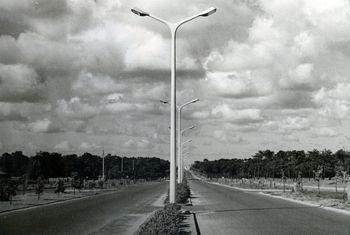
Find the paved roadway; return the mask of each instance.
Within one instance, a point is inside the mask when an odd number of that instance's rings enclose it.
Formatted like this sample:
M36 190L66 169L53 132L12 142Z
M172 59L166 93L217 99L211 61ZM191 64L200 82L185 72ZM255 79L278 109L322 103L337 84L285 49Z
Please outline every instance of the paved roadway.
M328 234L350 234L350 216L328 211L320 208L307 206L280 199L271 198L260 194L249 192L245 192L203 182L203 181L193 179L189 181L193 196L193 206L186 208L195 212L201 234L213 234L218 235L231 234L242 234L246 235L253 234Z
M94 234L98 235L111 234L132 234L150 213L161 206L161 198L167 191L168 182L162 182L158 183L154 183L130 186L119 191L71 201L39 207L22 211L0 214L0 234L7 234L5 235L18 234L29 235L33 234L37 235L44 234L68 234L72 235L81 234Z

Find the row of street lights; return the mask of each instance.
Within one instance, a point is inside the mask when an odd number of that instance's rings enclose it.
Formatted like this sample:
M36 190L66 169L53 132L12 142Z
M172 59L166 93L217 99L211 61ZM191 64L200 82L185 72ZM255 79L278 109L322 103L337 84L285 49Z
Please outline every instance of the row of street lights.
M179 27L185 23L199 17L206 17L216 12L216 8L211 7L205 11L190 17L184 20L174 23L169 22L142 10L135 8L131 9L132 12L137 15L143 17L147 16L160 22L164 24L169 28L171 35L171 115L170 122L171 122L170 129L171 127L170 136L170 178L169 203L175 203L176 187L176 134L176 108L177 110L176 101L176 33Z
M182 143L182 137L185 131L187 131L195 128L196 126L193 125L187 128L183 129L182 128L181 122L182 118L182 109L186 106L188 105L196 102L200 100L197 98L180 106L177 106L178 127L177 134L178 132L178 137L177 141L178 143L177 154L178 160L177 164L178 168L178 183L181 183L183 179L183 164L182 151L182 147L184 143ZM161 103L168 104L168 101L160 100Z

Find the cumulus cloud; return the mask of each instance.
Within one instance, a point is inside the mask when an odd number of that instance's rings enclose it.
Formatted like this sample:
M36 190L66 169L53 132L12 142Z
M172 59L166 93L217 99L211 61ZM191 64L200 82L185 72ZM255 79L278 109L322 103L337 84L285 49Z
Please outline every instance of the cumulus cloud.
M264 120L264 119L261 114L261 111L257 109L251 109L235 110L225 104L214 107L211 113L216 118L222 118L227 121L229 122L244 123L249 123L260 122Z
M213 73L209 73L207 76L206 85L205 83L206 89L219 95L230 98L238 98L255 97L267 95L271 92L272 86L271 82L255 74L250 71L236 72L234 71L225 73L221 72Z
M65 140L55 145L54 148L56 151L65 152L72 151L73 147L67 140Z
M242 137L232 133L228 133L227 131L221 130L215 130L213 133L213 137L218 141L225 144L231 143L229 144L235 143L239 143L241 144L245 142L245 141Z
M57 101L57 105L56 110L57 115L64 118L75 119L89 119L95 116L99 113L99 109L98 107L94 107L86 103L82 102L80 98L78 97L74 97L69 100L70 101L63 100L65 99Z
M316 128L313 128L312 133L313 136L318 137L335 137L339 135L336 131L330 128L326 127L320 127Z
M73 82L72 86L72 90L76 95L83 96L88 96L99 95L108 94L120 91L124 89L125 89L125 85L119 84L116 83L113 79L108 76L104 75L93 74L85 71L82 71L79 75L78 79Z
M95 151L101 148L100 146L94 143L82 142L79 147L81 149L79 150L86 151Z
M151 0L147 1L135 0L132 6L137 6L173 22L187 17L213 5L218 8L218 13L206 18L199 18L181 27L177 35L177 90L178 104L196 97L200 98L200 102L184 112L184 126L199 120L208 125L206 138L198 135L204 130L192 133L199 139L198 143L211 143L214 138L232 152L255 152L257 141L254 137L260 131L269 136L271 143L287 143L319 136L338 137L339 126L347 130L344 120L348 120L350 103L348 78L350 58L348 42L350 38L349 3L345 0L326 1L288 0L231 1L223 0L212 2L197 0L189 2ZM46 0L28 1L0 1L0 129L11 136L10 140L2 141L5 149L25 140L12 131L12 127L36 133L52 133L48 135L40 135L32 141L34 146L49 148L52 146L39 136L51 136L58 139L54 132L60 131L60 138L69 141L73 133L91 138L79 147L87 150L95 148L88 143L100 143L102 136L111 138L127 151L133 148L139 148L144 152L153 149L167 154L168 147L163 139L168 136L169 106L159 104L158 99L170 99L170 34L166 27L148 18L140 18L130 12L130 2L125 0L87 1L64 0L55 2ZM231 148L229 142L240 143L240 138L247 141L245 147ZM203 145L194 151L220 151L213 146L209 150ZM55 146L64 150L68 143L64 141ZM149 143L151 138L161 144L155 147ZM334 147L335 143L326 143Z
M44 85L41 83L38 75L34 69L25 65L17 64L19 65L6 65L0 64L0 101L21 102L25 101L32 102L37 102L44 99L46 95L46 91L44 89Z
M338 119L346 119L349 113L350 97L348 90L350 87L350 83L338 83L335 88L328 89L322 88L314 93L313 100L320 108L318 112L323 116L327 117L331 119L335 118Z
M60 132L60 130L50 119L44 118L45 119L35 121L28 124L28 130L37 133L53 133Z
M154 146L147 140L145 139L138 140L130 139L125 142L124 142L123 146L127 148L136 149L134 148L139 149L148 149Z

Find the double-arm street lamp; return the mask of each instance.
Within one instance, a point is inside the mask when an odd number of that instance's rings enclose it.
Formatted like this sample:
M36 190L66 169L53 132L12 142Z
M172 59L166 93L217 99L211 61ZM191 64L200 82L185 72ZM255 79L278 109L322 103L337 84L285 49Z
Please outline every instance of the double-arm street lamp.
M176 169L176 137L176 33L179 27L185 23L199 17L205 17L210 15L216 12L216 8L212 7L200 13L190 17L184 20L174 23L169 22L142 10L136 8L130 9L133 13L142 17L146 16L154 19L164 24L169 28L171 35L171 115L170 122L171 120L170 147L170 178L169 203L175 203L176 187L176 173L175 175Z

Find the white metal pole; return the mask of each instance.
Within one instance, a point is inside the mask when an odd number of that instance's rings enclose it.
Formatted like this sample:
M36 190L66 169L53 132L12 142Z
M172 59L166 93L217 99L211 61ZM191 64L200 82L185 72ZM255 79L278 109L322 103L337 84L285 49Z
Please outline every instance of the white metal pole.
M104 159L105 161L104 156L104 151L103 149L102 158L102 179L104 182L105 178L105 172Z
M181 145L182 141L181 120L181 115L182 107L179 107L178 110L178 165L178 183L180 183L182 182L181 177L181 160L182 144Z
M171 44L172 42L171 51L171 130L170 137L171 141L170 146L170 189L169 202L171 203L175 203L176 185L175 183L176 179L175 172L176 174L176 108L177 110L176 103L176 33L177 27L173 25L170 25L171 35Z

